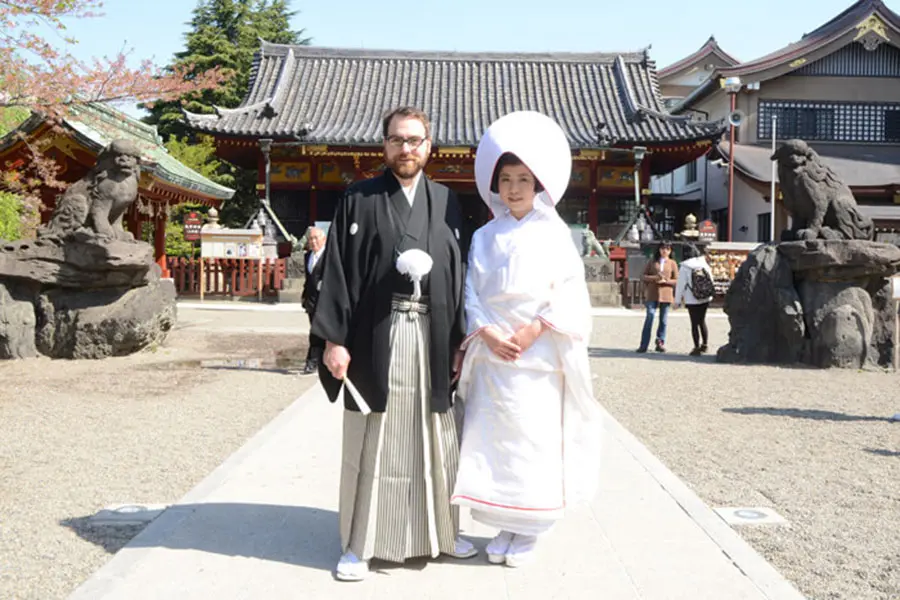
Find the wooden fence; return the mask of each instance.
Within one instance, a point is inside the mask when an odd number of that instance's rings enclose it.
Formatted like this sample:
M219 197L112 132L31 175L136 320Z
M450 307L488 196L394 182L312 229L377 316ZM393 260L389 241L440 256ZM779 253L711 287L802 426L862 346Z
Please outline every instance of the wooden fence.
M283 285L283 281L286 277L286 259L281 258L261 263L255 260L221 259L207 259L204 268L205 287L204 296L256 296L258 292L258 270L262 263L262 274L263 296L276 296ZM200 259L193 259L178 257L167 257L167 266L176 288L178 295L200 295Z

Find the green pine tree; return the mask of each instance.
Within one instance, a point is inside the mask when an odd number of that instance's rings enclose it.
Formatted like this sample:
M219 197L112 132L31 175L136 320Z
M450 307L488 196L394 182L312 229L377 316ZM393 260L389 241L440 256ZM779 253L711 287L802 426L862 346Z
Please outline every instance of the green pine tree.
M191 131L183 120L182 108L194 113L211 114L214 106L233 108L239 105L247 92L254 56L260 46L260 39L275 43L306 45L312 40L304 35L305 30L293 31L289 22L298 13L290 10L290 0L200 0L193 12L184 50L175 54L173 65L194 64L197 73L218 66L230 73L228 81L214 90L205 90L186 94L176 102L158 102L151 107L141 106L151 113L143 122L155 125L173 156L216 182L236 190L234 197L224 203L220 215L222 225L229 227L242 227L259 206L256 170L245 170L218 159L206 138Z
M142 106L151 113L144 121L157 127L164 141L174 136L180 138L191 135L181 114L181 107L191 112L209 114L214 113L213 106L233 108L239 105L247 91L254 56L260 45L260 39L275 43L308 45L311 39L303 37L305 30L293 31L289 20L298 13L289 9L290 0L200 0L188 25L190 29L186 36L186 49L175 54L174 65L194 64L197 73L218 66L230 74L229 80L214 90L203 90L187 94L175 102L160 102L151 107Z

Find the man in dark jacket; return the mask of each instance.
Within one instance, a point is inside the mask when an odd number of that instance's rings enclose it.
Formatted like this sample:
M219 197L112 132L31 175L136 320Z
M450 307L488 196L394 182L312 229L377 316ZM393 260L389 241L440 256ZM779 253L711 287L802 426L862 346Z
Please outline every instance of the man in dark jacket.
M305 271L306 275L301 299L303 308L307 312L311 327L313 320L320 291L324 262L321 260L325 245L325 235L322 229L312 227L308 234L308 250L304 256ZM316 374L324 351L326 341L310 332L309 339L309 346L303 375Z
M459 526L458 507L449 504L458 465L458 441L452 407L453 358L465 334L463 298L464 260L458 243L462 220L455 193L425 176L424 168L431 153L430 123L426 114L410 106L387 113L382 123L386 171L379 176L352 184L336 208L325 249L323 284L312 331L327 341L319 378L331 402L337 401L343 384L351 391L343 393L344 414L339 515L342 551L336 574L340 580L360 580L369 574L368 561L373 558L400 563L411 557L445 554L464 559L478 553L470 542L457 537ZM421 278L421 296L410 278L414 269ZM427 263L406 258L426 255Z

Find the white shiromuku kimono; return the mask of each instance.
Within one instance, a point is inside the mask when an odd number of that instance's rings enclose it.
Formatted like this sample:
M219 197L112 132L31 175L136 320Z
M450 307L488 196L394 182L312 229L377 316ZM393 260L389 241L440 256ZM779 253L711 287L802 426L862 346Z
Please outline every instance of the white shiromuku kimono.
M463 345L466 351L457 395L465 404L458 473L451 503L469 508L474 520L513 533L538 536L562 517L566 507L591 499L596 488L602 428L600 410L593 395L587 347L591 330L591 308L582 261L567 226L557 214L547 184L554 177L542 170L538 159L522 150L522 136L515 132L510 141L485 150L495 164L503 152L515 152L548 189L535 199L535 209L519 221L494 200L490 204L496 217L475 233L471 244L465 294L468 335ZM493 324L509 336L538 317L549 327L517 361L510 362L497 357L477 334L483 328Z

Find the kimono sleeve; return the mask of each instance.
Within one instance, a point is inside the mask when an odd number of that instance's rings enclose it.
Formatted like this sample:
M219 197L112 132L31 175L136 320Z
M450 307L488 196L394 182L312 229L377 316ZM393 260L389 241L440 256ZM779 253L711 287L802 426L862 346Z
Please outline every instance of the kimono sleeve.
M311 334L338 345L346 346L350 335L350 325L353 311L349 290L346 268L349 253L347 225L352 204L353 195L348 192L339 202L335 212L335 216L329 230L323 255L321 259L323 261L322 276L316 309L311 328Z
M554 278L553 287L550 302L538 313L537 318L544 322L550 329L584 343L588 343L592 325L591 304L584 273L584 265L574 246L568 239L562 238L556 243L561 253L558 276Z
M492 324L481 304L478 293L479 287L479 279L484 270L479 262L481 239L480 231L476 231L472 241L468 256L468 263L465 280L465 290L466 336L461 346L464 350L473 338L483 329Z

